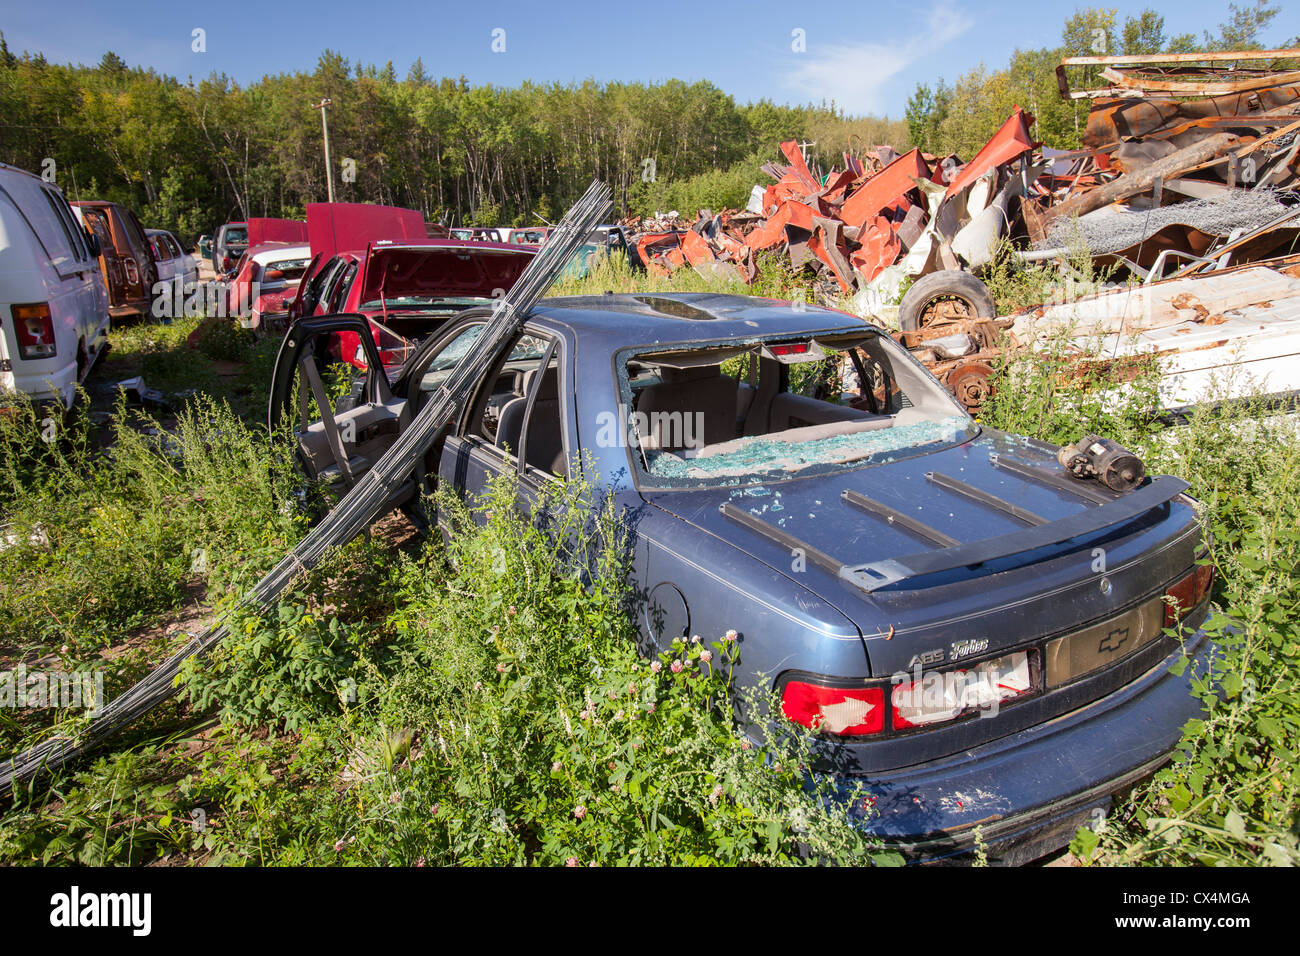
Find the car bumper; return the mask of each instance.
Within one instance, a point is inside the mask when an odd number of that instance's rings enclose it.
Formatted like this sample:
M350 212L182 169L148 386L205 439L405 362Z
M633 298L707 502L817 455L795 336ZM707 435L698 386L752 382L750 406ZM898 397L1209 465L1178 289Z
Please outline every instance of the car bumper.
M143 318L149 314L151 303L149 297L128 300L116 305L111 305L108 311L111 318Z
M19 367L10 372L0 373L0 392L23 392L34 402L59 402L69 408L75 396L75 389L77 382L77 367L75 362L71 362L56 370L36 372Z
M851 809L860 829L879 838L914 862L936 862L972 852L979 844L991 862L1011 865L1027 862L1064 847L1082 825L1107 813L1117 797L1166 763L1188 720L1201 715L1203 706L1191 693L1191 679L1206 672L1215 645L1199 630L1186 642L1190 665L1177 677L1169 670L1185 653L1180 647L1132 683L1095 702L1040 725L956 755L911 769L867 778L848 778L865 786L865 800L860 797Z

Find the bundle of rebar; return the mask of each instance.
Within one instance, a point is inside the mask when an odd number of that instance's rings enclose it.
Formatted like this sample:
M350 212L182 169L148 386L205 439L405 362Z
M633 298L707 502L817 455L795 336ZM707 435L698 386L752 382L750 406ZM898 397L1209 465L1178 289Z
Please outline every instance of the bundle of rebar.
M293 551L288 554L224 615L134 686L110 702L78 734L53 736L0 764L0 796L63 765L130 724L177 692L182 663L216 645L227 634L227 623L233 615L268 609L297 576L317 566L326 556L347 544L377 518L397 487L407 479L443 428L450 422L503 350L512 342L531 309L575 255L610 208L611 196L608 186L595 181L570 210L506 295L499 300L483 331L443 385L432 393L409 427Z

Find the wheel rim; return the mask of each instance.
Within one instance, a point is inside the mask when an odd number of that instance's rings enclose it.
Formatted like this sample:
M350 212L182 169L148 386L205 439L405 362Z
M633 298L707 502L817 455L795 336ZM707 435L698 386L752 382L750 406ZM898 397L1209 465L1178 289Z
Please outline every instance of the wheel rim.
M979 318L978 310L969 299L954 293L945 293L928 299L918 314L918 328L922 329L934 324L967 319Z
M947 378L947 387L968 412L975 412L993 395L992 379L993 369L985 362L969 362L952 369Z

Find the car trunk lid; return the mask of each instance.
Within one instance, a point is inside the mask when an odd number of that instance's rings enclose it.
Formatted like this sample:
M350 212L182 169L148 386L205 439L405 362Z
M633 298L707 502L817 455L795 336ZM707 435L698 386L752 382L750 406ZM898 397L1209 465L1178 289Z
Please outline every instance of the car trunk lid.
M376 245L371 248L360 294L363 306L382 297L389 301L402 297L433 298L490 298L501 295L512 286L537 250L502 244L447 240L430 240L418 245Z
M935 663L971 654L989 654L1126 609L1191 562L1196 536L1190 507L1171 521L1172 503L1187 486L1178 479L1162 475L1123 495L1064 474L1050 448L987 430L975 439L934 452L869 467L740 487L645 493L647 501L739 546L813 591L860 625L872 674L885 675L907 668L922 651ZM1099 572L1096 549L1103 555Z

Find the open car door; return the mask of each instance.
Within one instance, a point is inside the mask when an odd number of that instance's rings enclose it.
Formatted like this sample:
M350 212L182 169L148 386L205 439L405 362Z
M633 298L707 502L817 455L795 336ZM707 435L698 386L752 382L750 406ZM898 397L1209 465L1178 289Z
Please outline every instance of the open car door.
M339 315L300 320L289 329L276 356L268 412L268 425L273 433L290 421L300 467L309 479L320 481L335 493L344 494L393 444L412 418L405 399L394 394L366 319L357 315ZM389 509L415 500L423 476L414 473L392 487ZM340 340L354 341L365 362L344 362L339 355ZM347 384L346 393L339 397L341 380Z

